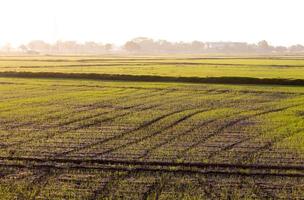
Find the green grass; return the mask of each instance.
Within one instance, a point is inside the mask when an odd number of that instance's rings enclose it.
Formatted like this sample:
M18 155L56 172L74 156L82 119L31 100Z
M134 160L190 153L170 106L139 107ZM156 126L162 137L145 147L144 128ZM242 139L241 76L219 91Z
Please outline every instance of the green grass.
M193 84L160 83L156 84L137 82L106 82L83 80L62 80L58 81L50 79L25 79L1 78L0 82L7 83L0 86L1 93L0 116L2 121L7 121L6 128L21 124L26 134L19 135L18 129L10 131L13 136L4 142L10 144L31 138L37 138L33 142L43 144L55 144L58 139L64 141L65 136L81 139L81 133L77 131L88 131L87 137L109 137L107 132L96 132L101 125L112 127L119 126L132 129L154 118L171 113L171 115L143 129L124 135L121 139L127 141L136 138L144 138L156 132L161 132L148 140L139 141L135 144L121 149L122 153L129 153L138 148L156 145L168 136L177 135L193 126L198 126L202 121L217 120L187 134L189 144L203 131L215 131L224 124L245 117L244 121L248 120L259 122L241 128L256 136L253 140L270 140L277 137L281 134L286 137L275 146L282 146L299 151L303 150L302 144L303 138L300 133L292 135L302 128L303 117L300 113L303 108L304 101L302 87L286 87L221 85L203 84L199 85ZM170 155L169 147L174 148L174 142L168 146L164 146L159 149L154 149L155 153ZM59 134L64 124L77 130ZM168 125L173 124L189 114L189 119L184 120L168 129ZM237 131L241 127L228 127L227 131ZM2 150L1 155L7 155L14 147L7 150ZM190 159L197 152L192 150L188 152ZM95 150L99 146L86 149L85 153ZM118 134L123 130L113 129L113 134ZM35 150L34 145L27 144L24 148L30 147ZM46 141L49 136L53 130L55 135ZM115 146L117 141L113 140L108 143ZM285 124L285 126L276 128L276 124ZM30 131L38 125L38 131ZM18 155L22 155L23 150L19 149ZM48 125L54 126L46 129L42 128ZM204 156L194 158L204 160ZM271 112L271 110L282 109L282 110ZM270 113L262 114L269 109ZM192 113L201 112L192 116ZM238 137L246 137L242 134Z
M181 58L171 59L148 58L134 59L95 59L91 58L79 59L69 59L56 62L56 58L51 59L46 61L38 58L36 59L27 61L19 60L8 61L4 59L0 60L0 72L14 71L19 72L46 72L69 73L83 73L106 74L138 75L178 77L243 77L260 78L283 79L304 79L304 60L300 59L287 59L277 58L267 59L263 58L253 59L193 59L189 60Z
M216 84L196 84L177 82L118 81L65 78L10 78L0 77L0 199L117 199L125 197L131 199L234 199L303 198L304 128L304 95L303 86ZM45 58L0 58L0 71L56 72L69 73L88 73L146 75L177 77L202 77L241 76L264 78L302 79L303 59L294 59L279 58L233 59L142 58L101 59L82 57L65 58L61 57ZM221 164L229 167L213 167L205 169L192 164ZM91 66L77 67L64 65L85 65L89 63L93 65L112 63L116 65L97 67ZM204 174L205 170L216 171L212 174ZM205 63L219 64L209 66ZM39 66L31 68L21 66Z

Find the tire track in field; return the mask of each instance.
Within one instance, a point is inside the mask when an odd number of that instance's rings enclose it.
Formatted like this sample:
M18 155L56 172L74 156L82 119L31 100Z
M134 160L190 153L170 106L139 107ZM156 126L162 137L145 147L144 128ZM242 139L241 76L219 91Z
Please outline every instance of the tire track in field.
M200 125L195 126L190 129L180 133L156 145L150 149L147 150L143 156L139 157L141 159L147 157L153 151L159 148L160 148L165 145L170 143L170 142L179 138L185 135L186 134L190 133L196 130L209 124L217 121L223 118L228 116L223 116L225 117L210 119L199 124ZM244 111L240 111L242 112L234 113L233 115L242 113ZM207 110L205 112L213 110L215 108ZM236 102L231 102L227 105L232 104ZM267 101L266 101L264 102L269 102Z
M86 125L82 125L82 126L75 127L67 130L55 133L52 133L52 135L48 135L38 138L32 138L25 141L24 140L19 142L20 143L16 143L9 145L3 146L6 148L13 146L19 146L17 145L27 144L33 141L45 138L46 139L50 139L54 137L58 134L60 134L68 132L73 130L75 131L83 128L87 128L90 127ZM117 115L116 116L103 119L98 122L99 123L110 121L115 119L118 118L132 114L132 112L131 111L126 113ZM163 105L164 104L157 104L141 109L140 111L148 110L151 109L159 107ZM187 97L188 99L189 95L188 94L185 94L180 96L181 97ZM94 126L95 125L97 124L96 120L95 123L91 123L90 126ZM170 99L169 102L171 101L175 101L175 99ZM143 105L145 104L140 104L138 105L139 107ZM163 101L162 103L164 103Z
M223 151L226 151L231 150L236 146L240 144L244 143L251 140L252 139L254 138L246 138L244 139L243 139L239 141L225 147L221 149L220 152L219 152L217 152L213 155L212 155L209 157L217 156L215 155ZM286 125L286 124L282 125L281 125L275 128L276 129L277 129ZM250 154L249 152L248 154Z
M59 128L63 126L69 125L73 123L77 123L82 121L87 120L101 116L109 113L113 111L104 111L97 113L97 114L85 117L83 117L64 123L60 123L59 125L50 127L46 129L43 130L46 130L52 128ZM64 133L69 131L76 130L87 127L85 126L78 126L80 127L69 128L63 131L64 132L60 131L57 133L53 133L52 135L54 136L59 133ZM73 111L69 113L65 114L65 116L69 116L72 113L77 113L86 112L96 108L93 105L93 108L91 108L79 111ZM138 104L136 105L125 107L124 111L125 110L143 106L145 104ZM136 100L143 98L146 98L161 95L168 94L166 93L168 92L164 93L153 95L141 97L137 98ZM107 118L106 121L112 120L116 118L124 116L125 115L116 115L115 118ZM25 141L25 143L30 142L38 138L32 138L34 139ZM87 126L88 127L94 125L93 123L92 123ZM46 136L47 138L51 138L51 136ZM16 135L12 135L9 137L13 137ZM147 107L150 108L154 108L152 107ZM57 120L61 120L61 117L60 119ZM12 145L16 145L15 144L12 144ZM19 145L20 144L16 144L17 145ZM22 143L24 142L19 142ZM100 108L102 108L101 106ZM106 108L105 106L104 108ZM129 112L128 114L130 114ZM7 147L9 147L8 145Z
M163 88L161 87L147 87L141 86L143 87L137 86L116 86L102 85L98 85L74 84L52 84L48 85L39 83L23 83L18 85L23 85L40 86L44 86L63 87L67 87L84 88L82 87L91 88L108 89L108 88L113 89L133 89L140 90L159 91L189 91L184 89L186 88L165 87ZM12 83L9 85L13 85L17 83ZM0 83L1 85L1 81ZM86 89L85 91L87 91Z
M139 127L132 130L128 131L124 133L121 133L124 134L128 134L130 132L140 130L140 129L150 125L150 122L153 122L154 124L154 120L153 120L149 122L139 126ZM171 100L170 98L170 100L166 102L167 101L162 102L162 104L157 104L153 106L146 108L147 110L149 109L156 108L161 106L165 103L169 103L173 101L173 102L177 101L175 99ZM179 98L183 98L184 97L188 98L189 96L189 94L184 94L180 96L179 97ZM86 147L87 146L83 147L80 147L79 151L80 150L87 148L90 148L90 144ZM77 151L79 150L77 149L73 150L71 150L71 152L64 153L64 155L70 153ZM101 143L99 144L105 143L103 142L107 142L112 139L110 137L109 140L107 139L104 141L100 141ZM125 113L127 114L123 116L125 116L129 114L133 114L131 113ZM122 134L118 135L119 136L118 138L122 137L124 136L120 136ZM113 140L114 139L117 137L115 136L113 136ZM95 146L95 145L95 143L92 145ZM140 111L144 111L142 110L144 109L140 110ZM97 146L99 143L98 141L98 144L96 144ZM116 116L114 119L117 118Z
M40 105L36 105L34 106L39 106L41 108L49 106L58 105L58 104L57 100L56 102L44 102L44 104ZM11 128L18 128L23 126L23 124L19 125L19 124L15 125L11 125L10 129ZM12 109L7 109L2 112L8 112L13 110L17 110L14 108L10 108ZM48 113L55 112L56 112L60 109L53 109L55 110L48 111ZM7 124L10 123L14 123L14 121L7 121L6 125ZM29 124L31 123L32 125L32 122L27 122L24 123L31 125ZM65 98L68 99L70 98ZM26 106L28 106L27 104ZM1 110L0 112L1 114Z
M220 175L228 176L233 175L251 177L261 176L262 177L283 177L304 178L304 166L287 165L283 165L243 164L215 163L191 162L151 161L125 160L101 159L77 159L47 158L25 157L0 157L1 161L16 161L18 162L0 163L0 166L5 167L11 167L23 169L42 169L46 168L57 169L97 170L106 170L134 172L153 172L170 173L193 174Z
M155 97L155 96L168 94L171 91L165 91L167 92L159 93L158 93L151 95L151 93L148 94L144 93L142 95L138 96L135 98L134 96L126 95L122 97L119 97L119 102L117 102L118 104L123 102L127 102L127 101L136 99L136 101L142 99L144 99L150 97ZM80 110L72 111L72 113L68 113L64 115L67 116L68 116L74 113L78 113L87 112L95 109L98 108L107 108L110 106L102 104L101 103L101 107L100 106L100 102L96 102L98 103L93 103L93 104L89 106L89 108L84 110ZM71 124L72 123L78 122L101 116L102 114L106 114L110 112L104 112L94 115L91 118L90 116L78 119L72 120L71 123L65 124L60 124L56 127L58 127ZM128 106L121 108L124 109L131 109L141 105L143 104L139 104L137 105ZM112 101L114 100L109 100Z
M98 119L91 123L83 125L78 127L72 128L69 130L67 131L73 131L81 129L90 127L96 125L96 124L112 120L125 116L132 113L131 111L126 113L116 115L116 116L104 119L102 119L98 120ZM128 99L134 99L137 101L141 99L144 99L153 97L161 95L165 95L169 93L169 91L164 92L166 93L158 93L154 95L149 94L147 95L145 94L144 96L136 98L132 97L123 99L122 101L128 101ZM79 122L87 120L94 118L113 112L114 111L106 111L91 117L89 116L90 117L81 118L80 120L78 119L72 122L73 123ZM133 105L124 107L117 111L126 110L130 110L135 108L139 108L145 105L145 102L140 102L140 104ZM142 111L150 109L155 108L162 105L163 104L155 104L157 105L152 105L141 109L140 111ZM64 126L61 124L57 126L59 127ZM63 124L66 125L72 124L70 123L68 124ZM159 99L155 100L158 101L158 100Z
M221 152L224 151L228 151L231 150L238 145L246 142L251 140L252 139L254 138L246 138L244 139L239 141L227 146L222 149L221 148ZM286 124L278 126L274 129L274 130L279 128L285 126ZM247 157L248 155L252 153L252 152L248 153L242 153L247 155L244 156L242 157ZM210 157L216 156L216 154L215 154L212 156ZM217 152L217 153L221 153L220 152ZM270 130L272 130L271 128ZM258 149L257 151L259 151Z
M27 122L20 124L16 125L12 125L8 128L11 129L20 128L26 126L33 125L35 124L35 120L34 122ZM57 108L53 110L50 112L49 110L46 114L48 115L53 113L57 113L63 110L61 109L63 108ZM43 106L43 107L48 106L58 105L58 102L50 102L44 105ZM63 116L68 116L74 113L77 113L87 111L85 110L81 111L73 111L69 113L67 113ZM44 120L49 120L54 118L57 119L57 117L51 116L47 118ZM10 123L12 122L8 122L6 123ZM67 98L69 99L73 98L71 97L72 98ZM87 112L89 110L88 108ZM43 115L43 114L44 113L40 114ZM37 120L39 120L38 118Z
M256 183L254 183L254 187L253 192L261 199L266 199L268 198L275 199L275 195L272 194L265 190L260 184Z
M158 148L168 143L173 140L173 139L178 138L200 127L204 126L217 120L219 119L212 119L203 123L198 127L194 127L189 130L188 130L170 138L169 139L162 142L149 150L149 149L143 154L145 155L140 156L139 159L142 158L146 157L150 152L151 151L153 151ZM155 132L151 137L152 137L162 133L162 132L167 130L171 128L179 123L188 119L194 116L203 112L207 112L212 110L215 108L209 108L211 109L206 109L195 112L186 116L185 116L177 121L161 130ZM141 142L142 141L150 138L150 136L148 136L143 139L141 139L135 140L135 144ZM102 155L109 152L105 152L100 155ZM123 145L123 147L129 146L127 145ZM131 145L133 145L134 144L133 141ZM232 102L228 103L231 104ZM99 155L101 154L96 154ZM116 148L115 150L117 150ZM120 147L119 148L120 150Z
M81 129L90 127L98 124L101 123L113 120L114 119L128 115L131 112L126 112L128 113L119 114L112 117L110 117L102 119L94 120L93 122L82 125L75 127L70 127L66 129L63 131L53 132L41 137L36 137L26 140L21 141L17 143L14 143L10 145L5 145L4 147L6 148L14 146L17 146L30 143L36 140L46 139L50 139L54 137L59 134L63 134L71 131L75 131ZM93 118L93 117L90 117L86 119L79 119L75 122L81 122L81 121ZM96 117L101 116L105 114L107 114L110 112L104 112L99 114L97 115L99 116L94 116ZM144 104L141 104L137 106L141 106ZM73 123L75 123L74 121ZM67 123L66 125L68 125ZM61 127L60 125L59 127Z
M109 113L111 111L104 111L96 114L85 117L81 117L77 119L71 120L70 121L58 124L58 125L46 127L42 127L38 130L46 130L52 128L59 128L63 126L78 122L87 119L89 119L100 116L100 115ZM58 113L59 112L61 118L58 119L59 116L51 116L46 118L45 120L50 120L55 119L58 121L60 121L62 117L67 117L71 115L89 111L94 109L109 108L106 106L100 106L98 107L91 107L87 109L79 110L74 110L68 113L62 114L60 114L60 110L55 110L50 114L54 113ZM17 124L19 125L10 126L9 129L12 129L21 128L25 126L35 125L35 122L25 122L27 123ZM49 112L46 114L48 115L51 113ZM31 131L33 130L29 128L30 132ZM9 122L8 122L6 123L11 123Z
M33 196L33 198L34 200L39 199L43 199L41 198L46 199L44 198L43 197L43 192L44 190L47 186L48 185L51 178L58 178L63 172L59 170L56 170L56 168L51 168L47 167L44 169L48 170L48 172L43 178L41 182L39 183L40 185L39 189L37 190Z
M136 96L136 98L133 96L128 95L123 97L119 97L120 101L120 102L124 102L135 99L137 100L142 99L149 97L157 96L157 94L153 95L150 95L154 93L151 93L151 92L147 94L145 93L141 95ZM87 110L74 111L70 113L65 114L65 116L67 116L74 113L84 112L96 109L95 105L101 104L99 103L94 103L91 108L85 109ZM10 129L15 128L19 128L25 126L32 125L36 122L26 122L26 123L13 126L9 127ZM59 103L57 102L45 102L39 106L43 106L43 107L56 105ZM159 94L160 95L164 95L169 93L173 91L171 90L165 90L165 91ZM61 108L51 111L54 113L55 113L62 110ZM49 117L51 118L46 118L46 120L55 118L56 120L56 117ZM6 110L4 111L6 112L11 110L14 108ZM157 90L154 92L158 93L159 91ZM107 106L103 105L104 108L107 108L105 107ZM71 99L72 97L70 98L65 98L67 99ZM10 123L8 120L7 124ZM50 112L46 113L49 114L50 114ZM63 100L59 100L57 101L61 101ZM111 99L110 101L112 101ZM2 112L1 110L0 112Z
M164 114L149 121L144 123L138 127L134 129L126 131L112 137L99 141L73 149L73 150L66 151L56 155L56 157L59 156L63 156L68 154L71 153L89 148L91 148L98 145L102 145L104 143L112 140L116 140L121 138L127 135L128 134L141 130L151 125L152 125L165 118L183 111L186 111L184 110L177 110L169 113Z
M245 120L247 120L256 117L272 113L284 111L285 110L299 105L299 104L297 105L284 107L282 108L273 109L257 113L249 116L245 116L229 122L223 125L213 133L199 140L185 149L181 154L184 154L190 150L195 148L201 144L207 141L207 140L220 134L225 130ZM300 105L302 105L301 103Z
M157 188L158 188L160 183L159 184L157 180L155 180L155 182L151 185L149 186L147 191L142 194L143 197L141 198L144 200L148 200L150 199L149 197L153 194L151 193L156 192ZM156 195L155 200L158 200L159 199L158 194L157 192Z
M110 194L110 192L109 190L114 187L119 181L120 180L126 179L131 177L132 173L130 172L125 172L127 173L117 176L113 175L113 178L109 180L106 184L94 191L92 196L87 199L90 200L95 200L99 197L105 197ZM112 187L111 188L107 188L110 187Z
M50 178L54 176L58 176L58 174L55 175L52 171L51 168L47 168L42 172L44 173L40 174L38 178L34 180L34 182L30 184L37 186L38 184L38 190L35 191L33 195L33 199L37 199L42 192L43 188L44 189L48 183Z
M128 115L132 113L131 111L125 113L114 115L116 116L106 118L104 119L97 119L92 122L84 124L83 125L71 128L59 133L65 133L71 131L76 131L76 130L88 128L104 122L106 122L120 118ZM157 107L159 105L153 105L141 109L140 111L142 111L152 109ZM140 107L146 105L144 104L139 104L137 105L131 106L126 109L126 110L130 110L134 108ZM111 113L111 111L107 112L106 113L106 114ZM101 114L97 116L98 117L104 114L104 113ZM83 119L85 120L80 120L83 121L88 119ZM89 119L91 119L90 117Z
M287 138L297 134L303 131L304 131L304 128L302 128L295 132L284 134L278 136L274 138L268 142L264 145L260 147L255 149L254 151L250 152L247 153L237 160L237 163L241 163L243 161L249 162L253 162L253 161L255 157L263 154L267 150L271 149L275 144L280 142ZM283 157L282 157L283 159L285 158Z
M140 95L136 98L127 94L122 97L120 97L120 102L125 102L131 99L140 99L149 97L149 95L151 96L155 96L158 94L154 95L151 95L151 93L147 94L148 93L142 93L144 94ZM70 113L65 114L64 116L68 116L74 113L84 112L89 111L95 109L96 109L96 104L99 108L103 108L102 107L106 108L106 106L104 105L101 107L98 105L101 103L97 102L92 105L92 107L85 110L79 111L73 111ZM36 122L29 122L25 124L20 126L16 126L17 129L18 128L29 125L32 125ZM42 106L51 106L59 103L57 102L51 102ZM63 110L60 108L55 110L53 111L56 112ZM167 91L161 94L159 95L163 95L167 93ZM48 118L46 120L52 119L52 117ZM9 127L11 128L15 128L16 127ZM46 113L49 114L49 113L50 112ZM109 100L112 101L114 100ZM158 92L157 90L156 92ZM69 97L68 99L70 99ZM60 126L59 124L58 126Z
M93 115L85 117L81 117L77 119L69 121L69 122L57 125L55 128L57 127L58 128L62 126L65 126L74 123L82 121L87 120L98 117L104 114L107 114L114 111L108 111L104 112L103 110L103 112ZM98 103L94 103L87 108L88 109L77 111L79 110L73 111L70 113L65 114L64 116L68 116L74 113L78 113L87 112L93 110L97 108L108 108L109 106L103 104L102 103L100 107L100 102L96 102ZM148 96L147 94L143 94L143 95L136 98L136 100L141 99L148 98L146 97L152 97L160 95L164 95L162 94L157 94L151 95L151 94ZM134 97L129 95L122 97L118 103L127 101L130 99L134 99ZM143 104L139 104L137 105L127 106L122 108L122 110L136 108L134 107L140 106ZM164 94L166 94L165 92Z
M209 124L216 122L225 117L229 117L239 114L246 112L244 111L239 111L241 112L234 113L230 115L219 118L212 119L207 121L208 122L201 124L203 125L199 127L202 127ZM183 155L192 148L191 147L190 145L189 147L188 147L180 152L177 156L177 158L181 158L182 156ZM192 144L195 145L199 145L198 143L201 141L197 141L199 142ZM192 129L194 130L197 128Z
M193 127L192 128L174 136L169 138L170 139L165 140L162 142L156 145L155 145L151 148L147 150L145 150L145 153L137 159L141 159L145 158L151 154L151 152L152 152L168 144L172 141L177 139L185 135L186 134L190 133L195 130L206 125L215 121L217 120L215 119L210 119L212 120L208 120L197 126ZM206 112L209 110L204 111ZM198 112L197 114L199 114Z
M107 187L110 183L111 182L112 182L114 178L108 180L107 181L103 186L101 182L101 186L99 186L96 190L92 191L93 195L92 193L91 197L86 198L89 200L94 200L98 199L99 196L103 193L105 193Z
M24 106L31 107L37 106L41 107L45 107L54 105L58 105L58 103L63 101L64 100L68 100L74 98L72 97L66 97L66 96L61 99L56 100L51 102L47 100L47 101L38 102L24 103L16 105L10 106L11 107L5 110L0 110L0 113L4 112L8 112L14 110L16 110L15 106L24 107ZM44 98L49 97L57 97L58 94L60 94L59 92L57 93L52 93L51 95L41 94L37 94L37 96L23 97L22 98L23 100L34 99L41 98L41 96L44 96ZM66 94L73 93L77 90L71 90L67 91L61 91L64 92L69 92ZM76 92L80 92L79 90ZM47 93L49 94L51 92ZM17 108L18 110L18 107Z
M128 142L118 147L113 148L104 152L100 154L97 154L97 156L107 154L120 149L124 148L128 146L137 144L145 140L149 139L158 135L164 132L165 131L170 129L182 122L194 116L203 112L209 111L209 109L202 109L204 110L200 110L193 113L188 114L170 124L165 127L161 130L156 131L150 134L139 139L137 139L131 142ZM172 115L176 114L184 112L192 109L187 109L185 110L181 110L177 112L176 112L171 115L165 117L173 116Z
M74 85L64 84L54 84L50 86L67 87L76 87L83 88L81 87L94 88L99 88L122 89L131 89L140 90L157 91L172 91L170 92L177 91L182 91L183 88L173 88L169 87L167 88L155 87L151 87L129 86L111 86L103 85L105 86L97 85L85 85L83 84L79 85L72 84Z
M264 115L266 115L272 113L280 112L286 110L290 108L298 107L299 106L304 105L304 104L298 104L296 105L288 106L281 108L270 110L259 113L236 120L231 123L229 123L225 126L221 127L216 133L219 133L226 129L239 123L242 121L247 120L252 118L257 117ZM236 146L243 143L248 141L252 139L253 138L248 137L225 147L220 149L221 150L210 153L208 157L206 158L210 159L219 153L224 151L228 151L232 149ZM266 146L268 146L267 144Z
M55 126L52 126L41 130L47 130L53 128L61 128L61 127L69 125L75 123L94 118L110 113L112 111L104 111L93 115L85 117L77 118L79 119L72 120L68 122L62 123ZM56 135L60 133L64 133L70 131L79 129L76 127L68 127L66 130L62 131L55 132L50 135L44 136L47 138L51 138L51 137ZM22 142L16 144L16 143L11 145L11 146L15 145L24 144L32 141L37 139L38 138L35 138L24 141L20 141ZM6 138L11 138L17 136L15 135L9 135L11 136ZM70 115L71 113L69 113L65 115ZM28 125L30 124L26 124L24 125ZM81 128L81 126L78 127ZM71 112L73 113L75 112ZM8 145L7 147L9 147Z
M5 147L17 146L21 144L24 144L32 142L32 141L37 139L38 138L34 138L26 141L20 141L19 143L15 143L10 145L6 145ZM50 135L43 137L45 138L49 138L49 139L53 137L54 135L55 137L54 133L51 137ZM75 130L76 130L80 128L80 129L84 127L83 125L83 127L79 127L76 129L72 129ZM109 119L104 120L106 121L114 119L113 118ZM117 116L115 117L121 117L121 115ZM69 130L64 131L67 132L71 130ZM41 137L40 139L42 139Z

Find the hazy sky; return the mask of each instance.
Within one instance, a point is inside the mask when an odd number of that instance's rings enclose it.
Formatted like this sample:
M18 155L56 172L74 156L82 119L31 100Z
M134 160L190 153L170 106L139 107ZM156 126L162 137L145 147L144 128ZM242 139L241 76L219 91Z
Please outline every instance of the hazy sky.
M121 44L128 40L138 36L144 36L156 39L165 39L171 41L191 41L195 40L206 41L245 41L254 43L263 39L267 40L274 45L289 45L299 43L304 45L304 0L298 0L174 0L51 0L0 0L0 47L6 42L10 42L15 45L37 39L52 42L59 40L76 40L81 42L93 40L99 42L109 42Z

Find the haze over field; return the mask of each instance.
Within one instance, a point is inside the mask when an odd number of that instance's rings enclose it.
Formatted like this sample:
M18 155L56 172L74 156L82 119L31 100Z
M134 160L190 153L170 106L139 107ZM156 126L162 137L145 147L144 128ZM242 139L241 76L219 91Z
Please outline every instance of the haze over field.
M304 199L304 53L303 0L136 0L0 0L0 200L43 200L47 199L86 200L122 199L143 200L227 200Z
M33 40L43 40L49 43L53 43L59 40L65 41L72 40L79 42L92 41L122 45L130 39L141 36L152 38L156 40L162 39L174 42L180 41L191 42L195 40L212 42L219 41L229 41L255 43L266 39L272 46L304 44L304 28L301 24L304 17L303 8L303 1L298 0L289 1L285 0L252 1L246 0L234 0L230 1L220 0L206 0L202 1L194 0L166 1L156 0L152 1L142 0L132 0L128 1L118 0L92 0L88 1L80 0L75 1L61 0L46 0L42 1L36 0L21 1L15 0L5 0L0 2L0 47L10 43L14 46L25 44Z

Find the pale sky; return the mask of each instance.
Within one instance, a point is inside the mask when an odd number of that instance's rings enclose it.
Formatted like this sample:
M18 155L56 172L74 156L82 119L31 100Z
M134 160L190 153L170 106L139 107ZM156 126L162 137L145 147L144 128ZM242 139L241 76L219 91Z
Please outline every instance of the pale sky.
M0 46L7 42L17 45L34 40L44 40L48 42L53 42L59 40L76 40L80 42L88 41L107 42L122 44L126 41L139 36L150 37L156 39L165 39L171 41L191 41L195 40L206 41L242 41L254 43L264 39L268 41L273 45L288 45L300 43L304 45L304 0L298 0L26 0L0 0Z

